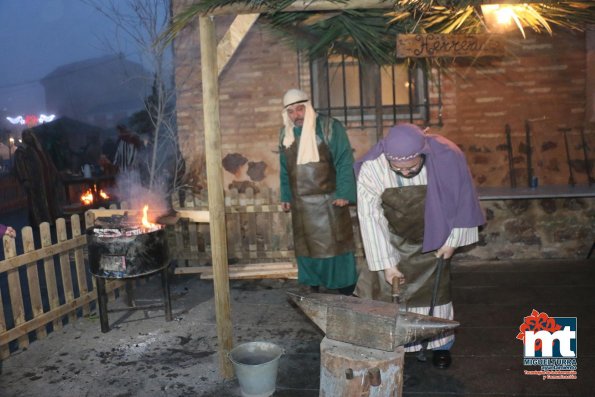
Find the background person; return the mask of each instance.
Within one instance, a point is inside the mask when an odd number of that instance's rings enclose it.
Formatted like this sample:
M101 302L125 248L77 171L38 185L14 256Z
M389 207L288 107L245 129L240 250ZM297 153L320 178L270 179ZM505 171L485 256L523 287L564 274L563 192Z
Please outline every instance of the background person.
M401 124L391 128L387 136L366 153L355 165L357 181L358 213L362 237L368 268L361 271L355 293L360 297L390 302L392 298L391 285L395 277L399 277L402 291L401 295L408 311L428 315L439 263L436 258L443 258L433 316L452 320L454 316L450 292L450 259L457 247L478 242L478 226L485 222L464 155L454 143L439 135L427 135L418 127L412 124ZM446 368L452 363L449 350L454 342L454 333L430 340L428 347L434 349L433 364L440 368ZM406 347L406 351L416 351L421 349L421 342Z
M283 97L283 115L284 125L280 133L280 184L282 208L286 211L291 211L295 253L298 266L298 280L301 284L310 285L315 292L321 285L329 289L338 289L341 294L351 295L357 279L352 224L348 204L355 202L356 192L353 170L353 156L352 149L344 128L338 120L316 114L306 93L297 89L289 89Z
M11 226L7 226L3 224L0 224L0 236L8 236L14 239L16 236L16 232Z
M119 173L138 170L139 160L139 152L144 144L140 136L123 125L117 125L118 137L116 144L116 150L113 163L118 169Z
M53 225L56 219L62 216L62 206L65 202L65 192L61 178L49 155L45 152L35 134L31 129L25 129L22 133L22 143L15 152L14 166L17 178L22 185L27 196L29 219L31 227L38 227L41 222L48 222Z

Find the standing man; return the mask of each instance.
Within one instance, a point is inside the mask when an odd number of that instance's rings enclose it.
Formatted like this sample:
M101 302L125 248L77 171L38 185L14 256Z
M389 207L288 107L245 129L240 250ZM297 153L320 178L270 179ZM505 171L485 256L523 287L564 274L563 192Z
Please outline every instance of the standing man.
M118 136L116 152L114 158L113 164L118 168L118 172L122 173L125 172L138 170L139 160L139 152L143 146L143 142L139 136L124 125L121 124L116 127L118 132Z
M280 178L281 204L284 211L291 211L295 254L297 258L299 283L309 285L313 291L317 291L321 285L328 289L338 289L341 294L351 295L357 280L352 223L348 205L355 202L356 190L353 168L353 156L352 149L344 128L338 120L316 114L306 93L298 89L289 89L283 97L283 117L284 125L280 133Z
M56 219L62 216L62 206L65 201L65 193L59 172L32 129L27 128L21 133L22 143L15 152L14 165L15 173L27 196L29 223L31 227L39 227L40 223L47 222L54 226Z
M398 280L401 288L401 301L408 311L428 315L431 307L433 316L453 320L453 310L450 292L450 259L458 247L478 242L478 226L485 222L483 214L464 155L454 143L439 135L427 135L418 127L412 124L400 124L391 128L387 136L366 153L355 165L357 183L358 213L368 269L362 269L355 294L361 297L391 302L391 285ZM450 348L454 342L454 333L426 341L428 348L433 349L433 364L439 368L447 368L451 363ZM405 346L407 351L418 351L423 347L420 343Z

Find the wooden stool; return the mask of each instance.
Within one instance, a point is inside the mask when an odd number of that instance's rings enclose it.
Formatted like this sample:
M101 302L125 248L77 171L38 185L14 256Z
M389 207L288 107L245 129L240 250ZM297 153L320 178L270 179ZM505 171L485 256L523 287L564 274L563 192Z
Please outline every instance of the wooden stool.
M402 396L404 358L404 349L401 345L391 352L358 346L326 338L322 340L320 347L321 356L320 397L398 397Z

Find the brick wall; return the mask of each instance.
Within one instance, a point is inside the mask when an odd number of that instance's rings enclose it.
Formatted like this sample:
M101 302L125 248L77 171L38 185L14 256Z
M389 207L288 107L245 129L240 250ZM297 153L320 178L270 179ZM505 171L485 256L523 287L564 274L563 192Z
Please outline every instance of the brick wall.
M587 183L581 137L579 128L584 126L586 99L586 67L585 38L583 34L556 33L553 37L546 35L528 35L527 39L517 39L508 43L507 48L510 54L500 60L494 60L485 66L457 65L449 69L447 78L443 80L443 95L446 99L443 110L444 126L439 132L450 138L460 145L466 153L477 184L487 186L500 186L509 184L509 170L506 149L505 124L510 124L512 135L513 159L517 184L527 186L527 150L525 130L527 120L531 132L532 162L533 171L542 185L566 184L570 178L563 134L559 128L572 128L568 133L569 150L574 177L577 183ZM595 140L592 131L586 131L586 138L592 145Z
M553 36L528 33L527 39L517 38L507 43L509 55L483 64L484 60L457 62L442 74L442 127L432 127L432 132L443 134L461 146L467 156L476 183L480 186L509 186L510 178L506 146L505 125L509 124L512 132L514 175L519 186L527 185L527 150L525 128L527 119L531 132L532 168L541 185L567 184L569 173L563 135L558 128L568 128L569 148L574 177L577 184L586 184L586 170L579 128L583 126L586 115L586 64L585 36L581 33L557 33ZM225 190L231 183L242 183L246 186L278 188L278 167L277 152L278 132L281 125L281 98L286 89L299 86L309 91L308 67L294 50L286 46L262 24L258 22L252 28L239 49L220 77L220 109L223 159L228 155L224 176ZM197 23L194 30L189 29L176 40L179 135L184 156L195 171L197 183L204 177L202 166L204 155L202 123L202 102L198 29ZM375 142L375 129L347 128L357 159ZM224 33L232 18L215 19L219 37ZM591 147L595 145L594 131L586 130L586 140ZM176 2L177 10L189 1Z
M222 158L239 153L245 162L223 161L227 166L224 175L225 190L234 182L245 182L257 188L261 186L278 186L278 134L281 123L281 97L288 88L299 86L298 71L298 56L294 50L279 44L279 38L274 36L267 28L258 23L251 28L241 46L220 76L220 112L222 143ZM183 154L189 164L194 164L204 158L204 136L202 122L202 103L198 23L195 31L184 35L176 45L177 63L176 77L179 94L177 102L179 133ZM216 18L217 32L222 36L231 20L230 18ZM197 179L204 179L204 172L197 172Z

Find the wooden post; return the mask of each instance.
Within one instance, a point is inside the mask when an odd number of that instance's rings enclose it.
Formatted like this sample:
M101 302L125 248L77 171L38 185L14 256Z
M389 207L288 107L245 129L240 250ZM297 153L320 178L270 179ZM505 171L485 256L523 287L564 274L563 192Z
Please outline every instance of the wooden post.
M330 339L325 337L320 346L321 357L320 382L320 397L338 396L361 397L367 396L382 397L401 397L403 384L404 349L401 345L394 351L390 352L358 346Z
M207 181L213 271L217 330L219 345L219 359L220 367L223 377L228 379L233 377L233 367L227 356L233 346L232 339L232 331L227 250L227 240L225 224L225 212L222 169L220 123L219 114L219 97L217 55L217 46L214 21L211 17L201 16L199 20L200 24L200 37L202 85Z

